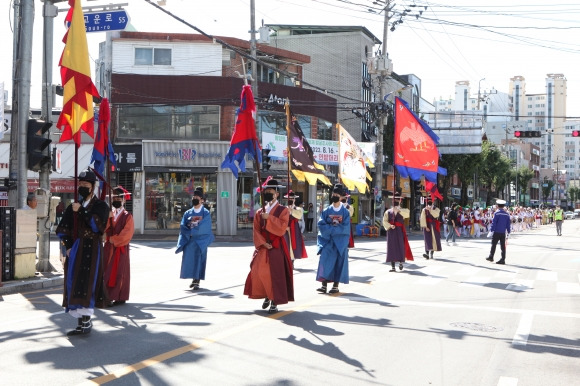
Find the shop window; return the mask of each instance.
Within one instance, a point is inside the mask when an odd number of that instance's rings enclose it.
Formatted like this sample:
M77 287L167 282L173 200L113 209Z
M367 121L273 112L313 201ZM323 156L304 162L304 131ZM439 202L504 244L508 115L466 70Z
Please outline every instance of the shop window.
M191 200L194 189L198 187L202 187L206 196L205 206L210 211L212 218L212 229L216 230L217 212L217 177L215 173L211 174L177 173L161 172L146 172L145 197L145 229L174 229L179 230L182 217L185 212L192 207Z

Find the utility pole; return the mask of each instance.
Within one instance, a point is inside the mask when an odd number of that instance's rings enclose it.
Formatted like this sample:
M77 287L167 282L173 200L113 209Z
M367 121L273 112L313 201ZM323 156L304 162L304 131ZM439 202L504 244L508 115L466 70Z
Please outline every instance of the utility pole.
M255 0L251 0L250 3L250 28L251 26L250 55L255 60L251 63L252 73L252 83L251 83L256 109L255 123L256 127L256 133L258 133L259 125L258 105L257 101L259 100L258 89L258 72L256 40L255 15ZM254 166L257 183L256 187L257 186L261 186L261 182L258 177L257 169L261 167L261 165L257 164ZM246 70L244 67L243 72L246 77Z
M389 14L392 9L391 0L386 0L385 5L383 9L384 13L383 40L381 53L374 61L376 65L373 72L377 74L380 84L380 102L384 104L384 100L386 93L386 79L392 74L392 63L388 57L387 44L389 18ZM376 150L377 158L375 165L375 185L377 192L377 198L380 199L382 194L383 186L383 165L384 157L383 140L384 132L387 122L387 116L380 116L378 119L378 129ZM378 213L382 215L385 201L381 200L378 208L375 208L375 218L378 209Z
M32 58L32 42L34 15L34 0L21 0L18 5L15 0L15 25L18 18L18 29L15 29L15 51L13 72L13 114L11 140L10 178L17 180L17 196L9 195L10 205L19 208L25 207L28 190L27 165L27 126L29 117L30 107L31 66Z
M57 16L58 12L57 7L53 4L53 0L46 0L43 7L43 54L42 77L42 94L41 117L45 122L52 122L52 105L53 107L52 92L53 52L53 18ZM37 270L41 272L49 272L53 270L50 263L50 239L49 235L50 229L50 217L48 213L46 217L40 219L38 228L39 242ZM39 186L43 193L46 200L46 206L50 205L51 196L50 193L50 178L51 164L44 164L39 171ZM50 152L50 145L44 152ZM45 134L50 138L50 130Z

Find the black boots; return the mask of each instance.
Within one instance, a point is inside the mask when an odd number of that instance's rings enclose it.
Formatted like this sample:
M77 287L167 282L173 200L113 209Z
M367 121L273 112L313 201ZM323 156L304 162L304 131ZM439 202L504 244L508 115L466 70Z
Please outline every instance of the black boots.
M199 288L199 284L200 280L198 279L193 279L192 283L190 284L189 288L192 288L194 290L198 290Z
M80 318L78 318L78 322L77 326L74 330L67 332L67 336L81 335L88 334L90 333L92 328L91 317L89 316L83 316Z

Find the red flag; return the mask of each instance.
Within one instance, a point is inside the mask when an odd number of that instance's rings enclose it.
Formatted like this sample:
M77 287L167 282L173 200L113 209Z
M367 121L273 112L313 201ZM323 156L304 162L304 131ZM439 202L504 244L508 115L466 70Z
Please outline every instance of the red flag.
M60 60L61 72L61 79L63 87L63 106L61 114L56 126L63 131L59 143L73 138L77 146L80 147L80 130L86 131L92 138L94 133L93 97L101 98L91 79L88 49L84 19L81 2L80 0L69 0L70 9L64 21L71 24L63 40L65 46Z
M432 197L434 197L440 200L441 201L443 201L443 198L439 192L437 186L437 184L427 180L425 180L425 185L426 191L430 193Z
M433 182L437 182L437 173L446 175L446 169L438 167L439 155L437 145L439 138L425 122L421 120L410 110L405 102L396 96L395 113L394 153L395 164L402 177L409 177L413 180L418 180L425 174L425 179Z
M250 154L261 163L261 153L255 126L256 110L252 89L250 85L244 85L242 89L240 106L236 115L236 122L229 149L224 160L221 165L222 168L230 168L235 177L238 178L238 167L236 163L239 165L240 170L245 171L245 158L246 154Z

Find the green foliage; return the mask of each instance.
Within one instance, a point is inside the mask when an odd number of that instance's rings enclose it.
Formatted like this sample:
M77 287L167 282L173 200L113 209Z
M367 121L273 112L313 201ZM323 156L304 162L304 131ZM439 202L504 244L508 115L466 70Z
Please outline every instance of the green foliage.
M555 185L554 181L545 178L542 185L542 194L544 198L544 203L547 202L547 198L548 198L554 185ZM545 184L548 186L543 186Z

